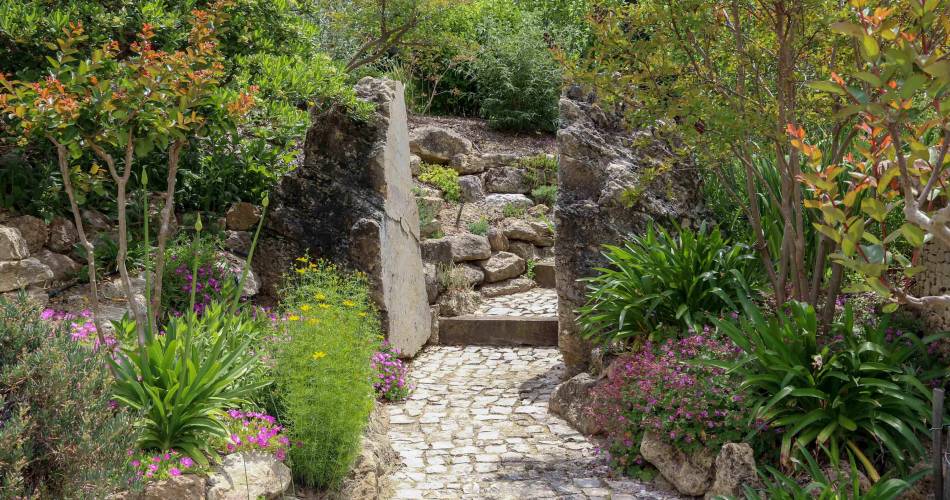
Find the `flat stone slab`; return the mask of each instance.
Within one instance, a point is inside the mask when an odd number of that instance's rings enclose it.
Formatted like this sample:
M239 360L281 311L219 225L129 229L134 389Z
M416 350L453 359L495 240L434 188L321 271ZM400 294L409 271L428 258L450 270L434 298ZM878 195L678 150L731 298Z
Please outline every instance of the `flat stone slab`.
M548 401L554 388L567 375L558 350L551 347L537 348L429 346L411 363L410 383L416 388L406 402L387 405L391 422L389 436L399 456L398 468L393 477L396 499L529 499L550 498L587 500L596 498L662 500L683 498L638 481L626 479L611 479L605 459L595 443L573 429L557 416L548 413Z
M447 345L524 346L557 346L558 321L556 317L525 317L466 315L450 318L441 318L439 322L439 343Z
M553 262L542 261L537 263L534 268L535 272L535 280L541 288L550 289L556 288L556 279L555 266Z

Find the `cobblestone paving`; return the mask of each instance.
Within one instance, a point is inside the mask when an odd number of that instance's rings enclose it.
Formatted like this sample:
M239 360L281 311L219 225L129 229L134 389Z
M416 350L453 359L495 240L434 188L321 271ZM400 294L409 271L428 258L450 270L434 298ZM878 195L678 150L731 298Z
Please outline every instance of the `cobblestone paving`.
M416 388L407 402L389 405L391 420L390 437L402 463L395 473L396 499L532 499L549 498L592 499L671 499L676 497L635 481L604 479L608 472L593 443L547 411L547 402L554 387L563 378L564 368L557 348L516 348L439 346L428 348L413 361L411 379Z
M528 291L510 295L485 299L476 314L496 316L543 317L553 317L557 315L557 299L556 290L551 289L536 288Z

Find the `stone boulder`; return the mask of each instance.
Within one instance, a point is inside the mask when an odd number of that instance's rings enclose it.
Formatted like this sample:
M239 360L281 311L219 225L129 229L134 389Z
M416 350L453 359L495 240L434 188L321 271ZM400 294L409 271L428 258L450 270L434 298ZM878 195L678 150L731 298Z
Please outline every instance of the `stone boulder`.
M215 468L208 476L208 484L207 495L208 500L245 500L249 498L270 500L280 498L291 485L291 470L271 454L254 452L241 452L225 456L221 464Z
M519 241L515 240L513 241L509 241L509 249L508 251L517 255L527 261L538 259L537 247L532 243L525 241Z
M486 272L480 267L466 262L459 264L458 268L460 273L461 273L469 287L475 287L485 281L486 277Z
M23 237L17 228L5 226L0 226L0 260L18 260L26 258L30 256L30 252L27 241Z
M485 175L485 182L487 190L492 193L514 194L521 193L526 193L532 190L528 180L527 175L525 170L519 168L507 167L498 167L487 171Z
M460 193L462 202L469 203L477 202L485 198L485 190L482 179L478 176L474 175L464 175L459 177Z
M421 257L423 262L432 264L438 267L445 267L450 266L454 263L453 256L453 252L452 243L449 238L444 237L437 239L429 239L425 240L420 243Z
M113 230L113 224L110 218L99 211L92 209L81 210L81 216L87 235L99 233L111 233Z
M261 216L261 209L253 204L245 202L236 202L231 205L226 214L226 223L227 229L235 231L247 231L255 228L259 221Z
M479 264L484 271L484 280L489 283L492 283L516 277L524 273L526 269L526 264L524 260L516 255L508 252L494 252L489 259L479 262Z
M509 247L509 241L502 230L498 228L490 227L487 234L492 251L508 251Z
M273 193L258 256L254 261L255 271L263 282L265 295L274 297L282 275L292 268L294 259L306 253L313 257L327 259L364 272L370 284L373 302L380 312L388 341L408 357L414 355L427 341L430 331L429 307L420 250L420 219L410 167L410 143L403 84L395 81L363 77L355 87L357 96L375 106L375 112L368 119L358 119L342 107L314 110L304 146L304 159L294 171L283 177ZM442 142L432 138L441 136L433 132L417 139L417 147L427 150Z
M533 221L517 218L508 218L503 221L502 226L506 236L510 240L526 241L538 246L553 246L555 240L553 231L549 225L540 221Z
M491 247L487 237L468 233L460 233L446 238L451 244L452 257L454 262L474 261L487 259L491 257Z
M434 238L443 234L443 228L441 222L437 219L432 219L420 223L420 237L428 239Z
M536 287L536 283L532 280L527 278L519 277L483 285L478 291L484 298L492 298L524 292Z
M49 223L49 235L47 245L50 250L59 253L67 253L72 251L74 246L79 240L78 233L75 226L72 221L62 217L56 217Z
M504 167L513 163L519 159L519 155L508 153L480 153L482 154L462 155L457 155L450 160L450 166L462 174L480 173L490 169Z
M595 96L585 93L578 87L571 87L559 101L560 127L557 133L558 155L558 194L553 217L556 227L555 259L558 272L559 348L562 352L569 374L579 373L588 365L592 345L581 337L576 319L576 310L586 302L586 284L581 280L596 274L595 269L606 264L602 252L603 244L620 245L634 235L642 234L650 221L688 223L703 219L701 177L688 156L676 154L675 138L657 136L651 129L632 130L625 123L622 110L604 109L599 105ZM627 199L624 195L631 187L642 193L634 200ZM658 165L665 168L657 175Z
M469 155L475 150L472 142L454 131L436 126L423 126L411 131L409 142L409 148L412 153L420 157L424 162L442 164L448 164L455 155Z
M190 500L206 498L206 478L196 474L185 474L177 476L173 476L164 480L148 482L142 492L124 492L106 497L110 500L153 500L186 499Z
M54 281L64 281L75 277L80 271L82 266L66 255L56 253L44 248L42 248L33 256L39 261L50 269L52 273Z
M704 449L692 454L686 454L664 440L655 432L647 431L641 440L640 453L645 460L655 466L665 479L671 483L682 495L699 496L708 491L713 482L715 456L708 450Z
M363 432L359 453L340 487L327 495L327 500L365 500L390 498L394 491L389 477L399 459L388 436L389 418L385 406L377 404Z
M20 260L6 260L0 261L0 292L5 292L17 290L35 284L43 283L51 280L54 278L52 270L47 266L33 257Z
M490 210L501 214L506 207L510 206L516 208L527 209L534 205L534 201L522 194L489 194L485 197L484 204Z
M441 292L441 285L436 266L428 262L424 262L423 267L428 303L433 305Z
M563 418L573 427L585 435L596 435L604 431L603 427L596 422L590 410L594 400L592 389L598 384L598 379L588 373L583 372L560 384L555 388L549 401L549 412Z
M247 261L243 258L228 252L218 252L219 261L227 264L233 273L240 277L243 273ZM249 269L245 280L243 289L242 296L247 297L252 297L257 295L261 289L261 283L253 269Z
M31 255L37 253L47 244L49 237L49 230L46 224L43 220L33 216L28 215L12 218L8 223L12 227L17 228L24 239Z
M745 443L727 443L722 446L715 460L715 478L712 486L705 494L705 500L711 500L719 496L732 497L738 498L743 492L743 486L756 484L758 480L754 453L750 445Z
M440 311L440 315L444 317L453 317L471 314L478 310L481 299L479 293L469 290L456 289L447 291L440 296L437 302Z
M414 177L419 175L421 171L422 159L418 156L412 153L409 158L410 166L410 172Z
M248 231L243 231L227 230L225 233L225 238L222 245L226 250L245 257L248 253L253 240L253 234Z
M434 196L425 195L417 197L416 201L420 211L428 213L429 215L433 217L438 215L445 203L443 199L436 195Z

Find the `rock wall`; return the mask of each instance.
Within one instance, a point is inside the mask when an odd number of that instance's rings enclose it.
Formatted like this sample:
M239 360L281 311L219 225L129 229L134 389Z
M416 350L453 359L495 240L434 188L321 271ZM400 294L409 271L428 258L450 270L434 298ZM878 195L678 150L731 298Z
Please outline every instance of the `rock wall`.
M919 265L926 269L916 276L914 293L921 296L930 295L942 295L950 293L950 251L938 242L932 241L923 246ZM950 330L950 308L939 307L920 311L920 315L927 329L934 332Z
M351 266L366 273L371 281L375 301L383 316L383 324L391 343L407 355L414 355L429 337L430 317L419 246L419 218L411 187L408 126L402 83L365 77L355 88L359 97L377 104L376 112L369 120L360 121L337 109L314 115L305 143L303 165L281 180L273 198L274 209L267 217L259 257L254 259L255 269L262 278L265 293L273 296L283 274L291 269L294 258L307 253L312 257L325 258Z
M555 244L555 263L558 294L559 344L570 375L584 370L590 361L591 345L580 337L575 310L585 303L586 286L579 279L592 276L595 268L606 264L601 252L603 244L619 245L631 236L643 232L651 219L664 223L672 221L692 225L701 207L701 178L690 163L676 156L667 140L656 136L649 130L628 130L620 117L601 108L592 94L585 94L579 87L571 87L560 101L560 129L557 135L559 157L558 194L554 215L558 238Z

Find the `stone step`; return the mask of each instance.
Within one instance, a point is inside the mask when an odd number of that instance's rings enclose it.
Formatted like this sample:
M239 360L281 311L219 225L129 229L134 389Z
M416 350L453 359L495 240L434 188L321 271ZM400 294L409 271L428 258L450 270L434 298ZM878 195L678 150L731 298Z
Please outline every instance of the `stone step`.
M439 319L439 343L447 345L525 346L556 346L558 339L558 322L556 317L532 317L468 315L456 317Z
M535 280L539 287L551 289L556 288L556 280L555 267L553 262L544 261L536 263L534 270L535 272Z

